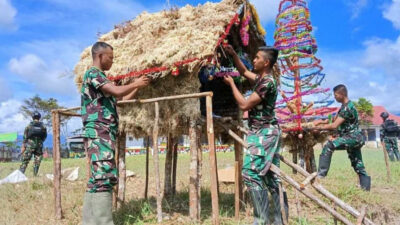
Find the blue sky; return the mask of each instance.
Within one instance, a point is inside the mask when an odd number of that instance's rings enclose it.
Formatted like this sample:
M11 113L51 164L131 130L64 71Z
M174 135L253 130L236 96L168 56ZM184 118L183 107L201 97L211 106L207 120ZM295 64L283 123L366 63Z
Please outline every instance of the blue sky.
M207 1L183 0L159 1L154 0L0 0L0 132L15 131L22 131L27 122L18 111L23 100L36 94L46 98L56 97L63 106L79 106L79 95L74 85L72 71L83 49L96 41L98 33L105 33L112 29L114 25L133 18L143 11L156 12L171 6L196 5ZM400 15L400 0L308 0L311 19L319 49L317 56L321 59L327 75L324 86L331 87L339 83L344 83L349 87L351 99L365 97L377 105L382 105L394 113L400 113L400 100L399 96L400 82ZM279 0L252 0L267 31L266 41L273 45L274 20L278 11ZM70 129L80 126L80 120L70 121Z

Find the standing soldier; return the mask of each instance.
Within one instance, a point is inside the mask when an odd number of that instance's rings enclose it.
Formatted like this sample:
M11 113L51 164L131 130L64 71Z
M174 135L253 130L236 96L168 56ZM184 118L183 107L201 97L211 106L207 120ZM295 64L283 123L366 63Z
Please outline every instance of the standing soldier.
M113 63L113 48L108 44L104 42L96 42L92 47L91 51L93 62L92 67L87 70L84 76L81 91L81 110L83 126L84 145L87 152L87 156L90 161L90 173L84 200L82 225L109 225L113 224L112 213L112 187L117 184L118 178L117 176L118 172L115 163L115 142L118 129L118 117L116 105L117 103L116 98L130 99L134 97L139 88L149 85L149 79L143 76L138 78L133 82L127 85L121 86L115 86L106 76L103 72L110 69Z
M39 112L35 111L32 116L33 121L25 128L23 139L23 143L21 147L22 163L19 170L24 173L26 169L28 164L34 154L34 163L33 172L34 176L37 176L42 158L43 154L43 143L47 136L47 131L42 122L40 122L41 115Z
M271 165L273 164L279 167L279 160L280 140L281 132L274 112L277 95L277 81L272 74L272 69L277 60L278 54L278 50L271 47L260 47L253 61L254 69L254 73L247 69L231 46L227 46L226 49L228 53L232 55L235 64L239 72L247 78L254 85L253 92L246 100L236 86L232 78L228 76L224 78L225 83L229 85L232 89L233 95L241 110L245 111L249 109L249 133L247 139L248 148L245 154L242 172L244 181L250 193L253 203L255 220L253 224L283 224L281 210L279 194L279 178L270 169ZM286 216L288 216L287 198L285 196L285 204ZM273 207L270 208L269 204L268 191L271 195L271 202ZM273 211L270 217L269 211Z
M340 84L333 88L335 100L342 104L335 119L330 125L328 120L320 121L320 120L313 122L317 129L338 129L339 137L328 141L324 146L319 159L318 177L322 178L326 176L330 167L332 155L335 150L342 150L346 149L353 168L359 176L360 185L362 189L369 191L370 190L371 180L366 171L362 160L361 147L365 144L363 136L359 128L358 113L353 102L349 100L346 85Z
M380 138L384 145L391 161L395 161L395 156L398 162L399 160L400 162L400 156L398 148L397 139L399 138L397 138L400 134L400 130L397 124L394 120L388 119L389 115L387 112L383 112L379 115L382 117L383 121L380 131Z

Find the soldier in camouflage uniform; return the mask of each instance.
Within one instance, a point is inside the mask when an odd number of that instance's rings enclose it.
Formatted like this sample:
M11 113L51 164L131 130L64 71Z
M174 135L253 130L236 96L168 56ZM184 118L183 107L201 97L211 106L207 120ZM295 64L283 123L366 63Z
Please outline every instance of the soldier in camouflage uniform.
M383 121L383 122L380 129L380 138L383 143L384 143L386 151L388 152L389 157L391 161L395 161L395 157L399 162L400 160L400 153L399 153L397 140L400 133L400 130L396 122L392 120L388 119L389 115L387 112L382 112L380 116L382 117Z
M341 84L333 88L336 101L342 104L334 120L330 125L327 121L319 121L313 122L317 129L338 129L339 137L328 141L324 146L321 154L319 160L318 177L321 178L325 177L329 171L332 155L335 150L347 150L348 156L351 162L352 167L359 176L360 184L361 188L367 191L370 190L371 179L366 172L364 164L362 160L361 148L365 143L364 138L359 127L358 113L353 102L348 99L347 92L347 88Z
M245 153L242 171L244 182L247 187L253 202L255 219L253 224L283 224L279 196L279 185L280 181L277 175L270 171L271 164L273 164L279 167L279 157L281 132L274 112L277 95L277 81L272 74L272 69L278 57L278 50L271 47L261 47L253 60L254 68L254 73L247 70L247 69L231 46L227 46L226 51L232 55L236 66L240 73L246 77L250 82L254 84L253 92L248 99L244 98L237 88L232 78L228 76L224 78L225 83L231 86L235 98L241 110L245 111L249 109L249 132L247 138L248 147ZM286 216L288 216L288 211L287 198L285 193L285 202ZM269 200L268 191L271 195L271 201Z
M93 45L92 50L93 66L87 70L84 76L81 91L81 111L84 130L83 134L84 138L84 143L90 163L90 177L88 181L84 202L83 211L83 219L82 224L87 225L104 225L113 224L112 213L112 189L118 180L118 172L115 163L114 153L115 146L115 142L118 130L118 117L116 105L117 101L116 98L130 99L134 97L139 88L148 85L149 79L145 77L139 77L132 83L122 86L116 86L111 82L107 78L103 71L107 71L111 68L113 61L113 48L105 42L98 42Z
M24 174L27 166L33 155L34 157L34 163L33 172L34 176L37 176L43 155L43 143L47 137L47 133L46 129L43 124L39 121L41 117L40 112L34 112L32 117L33 121L25 128L24 133L23 139L23 143L21 147L22 163L19 170Z

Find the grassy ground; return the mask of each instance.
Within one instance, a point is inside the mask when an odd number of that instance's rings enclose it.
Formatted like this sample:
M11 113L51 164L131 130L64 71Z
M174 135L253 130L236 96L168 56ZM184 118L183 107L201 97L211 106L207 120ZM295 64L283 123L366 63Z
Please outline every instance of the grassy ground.
M82 201L85 188L85 159L62 159L62 168L80 166L80 172L78 181L72 182L62 180L62 203L65 219L58 221L54 221L52 182L45 177L45 173L52 173L52 160L43 161L38 177L32 177L32 164L28 166L27 174L30 181L19 184L8 184L0 186L0 224L79 224L81 219ZM365 192L357 188L357 177L351 167L345 151L339 151L334 153L331 170L327 178L322 181L326 188L349 204L358 209L364 204L368 205L368 215L378 224L400 224L400 194L398 190L400 183L400 162L391 163L392 182L387 182L382 150L363 149L363 155L367 170L372 177L372 187L371 192ZM114 213L115 224L156 224L155 211L155 179L151 171L150 176L150 187L149 192L150 198L147 202L143 199L144 193L145 155L127 157L127 169L134 171L138 175L127 180L126 205ZM175 198L163 201L164 220L163 224L189 224L193 223L188 216L189 154L180 154L178 159L177 192ZM298 215L294 201L295 193L293 189L284 183L289 195L290 217L290 224L334 224L331 216L300 194L301 208L300 216ZM246 206L242 211L240 221L234 220L234 189L233 185L220 184L220 212L222 224L251 224L252 220L250 206ZM209 189L209 178L208 155L204 154L202 185L201 223L206 224L211 224L211 199ZM218 153L218 168L225 168L234 165L234 153ZM0 163L0 179L4 177L19 167L19 163ZM162 178L165 155L161 155L160 160ZM291 175L291 170L287 166L281 165L282 169ZM298 182L304 179L299 175L293 175ZM150 171L154 170L152 161L150 161ZM321 151L316 151L317 156Z

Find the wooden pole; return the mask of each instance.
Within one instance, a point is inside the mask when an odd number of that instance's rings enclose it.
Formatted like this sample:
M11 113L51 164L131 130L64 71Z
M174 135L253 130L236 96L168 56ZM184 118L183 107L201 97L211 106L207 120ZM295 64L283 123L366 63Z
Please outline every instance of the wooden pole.
M391 174L389 164L388 153L384 142L383 141L382 148L383 146L384 157L387 173L387 178L388 182L391 182Z
M242 145L236 141L234 142L235 158L235 219L239 220L239 216L241 204L240 204L243 200L242 196L243 190L241 173L242 165Z
M150 140L150 136L147 136L146 149L146 169L145 186L145 190L144 197L147 201L148 197L148 191L149 175L149 152Z
M297 182L280 170L279 168L272 164L270 168L270 170L278 175L287 182L303 194L312 200L317 204L339 220L343 223L347 225L352 225L352 223L345 217L340 214L336 211L332 209L329 205L324 202L307 190L302 190Z
M119 138L118 146L118 150L119 154L118 155L119 161L118 165L119 177L117 201L117 208L118 208L123 204L124 204L125 199L126 181L126 156L125 152L126 146L126 134L125 132L121 132Z
M156 178L156 182L157 206L157 219L158 223L162 223L162 200L160 182L159 162L158 141L158 132L159 126L158 128L159 116L159 103L155 101L155 120L153 130L153 159Z
M198 209L199 221L201 217L201 187L202 169L202 157L201 132L201 127L196 127L199 129L196 129L197 135L197 143L198 159L197 157L198 165L197 173L198 181L197 185L198 205Z
M318 192L326 197L344 210L352 215L356 218L360 217L360 212L359 212L351 206L347 204L343 201L335 196L327 190L320 184L317 182L315 182L311 184ZM296 164L294 164L290 161L286 159L282 156L280 156L281 161L283 162L294 169L295 169L302 175L306 177L310 176L310 174L302 168ZM375 225L372 221L365 217L364 222L365 223L369 225Z
M173 150L173 160L172 177L172 195L174 196L176 193L176 172L177 168L178 152L178 139L176 143L174 143Z
M212 209L212 217L213 223L214 225L218 225L219 223L219 212L218 191L217 168L216 162L215 141L213 124L212 111L212 95L206 97L206 104L207 126L208 141L209 153L210 172L211 186Z
M196 98L210 96L214 95L212 93L212 92L204 92L200 93L189 94L170 96L162 97L147 99L136 99L128 100L118 101L118 105L128 104L133 103L150 103L162 101L173 100L183 99L190 98Z
M171 133L168 134L167 143L167 149L165 162L164 179L164 196L167 197L171 196L172 192L172 177L171 179L172 174L173 154L174 138L173 138Z
M280 205L281 209L279 210L281 210L282 220L283 225L287 225L288 223L286 215L285 205L283 191L283 187L282 183L279 183L279 189Z
M360 216L357 218L357 225L362 225L364 218L366 214L366 205L363 205L362 207Z
M197 221L200 219L199 202L198 193L199 193L198 189L199 185L198 186L199 181L198 172L198 148L197 143L198 143L197 139L198 139L197 135L198 133L196 130L196 125L195 121L191 120L189 123L189 128L190 150L190 168L189 197L189 210L190 218L193 220Z
M59 220L63 218L62 208L61 201L61 168L60 147L60 116L57 110L53 110L52 113L52 117L53 139L53 165L54 181L53 179L54 185L54 191L55 211L55 217Z
M303 190L307 184L308 185L313 179L314 181L314 179L318 174L319 173L315 172L309 176L301 183L300 182L300 186Z
M116 139L114 155L115 164L116 168L118 168L119 162L119 154L120 138L118 134L118 137ZM112 196L112 200L113 208L116 209L117 209L117 202L119 187L119 181L113 188ZM118 180L119 178L119 173L120 171L118 169Z
M301 202L299 198L299 195L297 190L293 190L295 191L295 196L296 206L297 214L298 218L301 218L302 217L301 206Z

